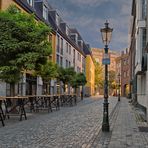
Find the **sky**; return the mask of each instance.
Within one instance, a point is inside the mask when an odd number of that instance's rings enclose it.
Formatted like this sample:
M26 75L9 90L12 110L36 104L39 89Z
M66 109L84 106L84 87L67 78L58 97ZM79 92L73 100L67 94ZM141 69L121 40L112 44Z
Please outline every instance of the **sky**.
M48 0L50 4L53 8L57 10L58 13L63 20L69 27L77 29L85 42L86 43L90 44L91 49L92 48L102 48L105 46L103 45L101 36L100 29L104 27L104 23L108 20L110 29L111 28L113 28L112 38L109 47L111 50L120 51L128 47L128 41L129 37L128 37L130 22L132 0Z

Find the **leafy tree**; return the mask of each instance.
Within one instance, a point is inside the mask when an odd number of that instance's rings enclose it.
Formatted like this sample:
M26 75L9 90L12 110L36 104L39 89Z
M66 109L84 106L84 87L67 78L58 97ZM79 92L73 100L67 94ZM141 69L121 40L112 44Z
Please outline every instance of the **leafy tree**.
M51 46L47 39L49 39L47 37L50 32L50 28L43 23L41 22L36 22L34 16L19 12L17 8L15 6L11 6L7 11L1 11L0 14L0 79L1 79L8 83L13 84L19 81L20 79L20 75L22 71L32 70L36 70L46 63L47 59L47 56L51 54Z
M71 83L71 86L75 89L75 93L76 93L76 89L80 86L83 86L87 83L85 75L82 73L79 73L75 74L70 83Z
M109 72L109 78L108 82L109 86L111 89L115 89L116 85L115 87L116 83L115 81L116 77L116 72L112 70L110 71Z
M33 74L41 76L43 80L44 86L45 84L46 92L49 93L48 91L49 89L48 88L48 84L50 84L51 79L53 79L57 77L58 77L58 69L57 65L50 61L48 61L45 65L41 65L40 70L34 72L36 73Z
M95 84L96 88L103 89L104 83L104 79L103 66L99 63L95 61L94 60L95 66Z
M73 67L67 68L65 68L59 67L58 71L58 75L57 79L63 82L63 88L65 93L66 88L66 84L70 84L70 82L75 75L76 72L75 72Z
M108 72L109 77L108 82L109 90L109 94L112 95L113 93L113 96L116 92L117 87L116 80L116 72L112 70Z
M71 80L70 83L73 88L77 88L77 87L85 85L87 81L86 82L86 78L84 74L82 73L76 73Z

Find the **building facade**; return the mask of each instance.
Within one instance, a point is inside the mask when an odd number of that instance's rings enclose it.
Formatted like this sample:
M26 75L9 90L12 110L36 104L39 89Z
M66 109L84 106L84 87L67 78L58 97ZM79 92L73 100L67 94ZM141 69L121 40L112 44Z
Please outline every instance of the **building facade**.
M91 96L95 94L95 69L94 60L92 56L92 53L91 53L89 45L85 45L84 50L85 55L86 53L86 57L85 61L86 65L85 71L86 69L86 78L87 82L85 86L85 96Z
M121 85L120 83L121 89L121 96L127 97L129 93L129 80L130 82L129 73L129 56L128 49L124 50L126 51L122 51L121 56L121 71L120 75Z
M49 36L49 41L51 41L52 47L52 55L51 57L53 62L64 68L73 67L77 73L81 72L85 73L85 60L86 56L84 52L84 48L86 45L84 41L80 35L79 32L74 29L69 28L69 27L63 20L59 15L58 12L51 7L47 0L39 0L41 1L35 0L1 0L0 3L0 9L2 10L6 10L11 4L15 4L22 12L25 12L29 14L34 13L35 15L36 20L38 21L38 20L43 22L51 28L52 28L52 32ZM43 93L43 82L41 77L33 77L30 72L23 74L20 84L16 85L16 87L21 87L16 89L17 90L16 94L27 95L35 94L39 95ZM63 91L60 86L59 88L59 82L52 80L50 86L50 92L51 94L62 93ZM9 92L10 87L9 84L5 84L3 81L0 86L1 87L6 88L1 90L7 90L4 92L0 92L2 95L10 95ZM69 93L71 90L71 88L69 88ZM60 85L62 85L61 82ZM17 91L19 90L20 92Z
M110 70L108 71L116 71L116 59L120 54L117 52L109 50L110 60L110 64L108 69ZM95 48L91 48L92 54L94 58L96 61L97 62L101 64L102 64L102 60L104 55L104 49Z
M138 103L142 106L147 110L148 106L148 100L147 102L148 94L148 80L147 61L147 52L146 48L147 36L147 27L146 29L147 23L146 21L148 17L147 11L148 12L147 0L133 0L132 3L131 21L130 32L130 43L129 47L130 47L129 51L130 61L130 82L131 86L130 88L132 96L132 99L133 103Z

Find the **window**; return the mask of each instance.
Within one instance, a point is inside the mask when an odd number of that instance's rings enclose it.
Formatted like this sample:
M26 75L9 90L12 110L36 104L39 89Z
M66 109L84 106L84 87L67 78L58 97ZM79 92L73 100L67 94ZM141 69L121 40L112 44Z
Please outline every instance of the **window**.
M126 76L126 72L124 70L124 79Z
M60 18L58 14L56 14L56 23L59 27L60 23Z
M129 71L127 71L127 77L129 77Z
M69 54L71 54L71 46L69 44Z
M59 50L60 40L59 34L57 37L57 51L59 54Z
M77 53L77 60L79 60L79 53Z
M79 60L81 63L81 54L79 54Z
M60 65L62 68L63 64L63 57L60 57Z
M81 56L79 52L77 55L77 58L80 62L81 60Z
M145 48L146 44L146 31L145 27L142 31L142 49Z
M85 68L85 60L83 56L82 59L82 67Z
M73 63L75 66L75 49L73 49Z
M59 55L57 55L56 60L57 64L59 64Z
M63 56L63 39L61 37L61 53Z
M34 2L34 0L27 0L28 4L31 6L33 6Z
M66 51L68 54L68 43L66 43Z
M43 17L46 21L48 17L48 10L46 6L44 4L43 6Z
M142 19L145 19L146 17L146 8L147 10L146 5L147 7L146 2L148 0L142 0Z
M69 60L69 67L71 67L71 62Z
M68 68L68 60L66 60L66 68Z

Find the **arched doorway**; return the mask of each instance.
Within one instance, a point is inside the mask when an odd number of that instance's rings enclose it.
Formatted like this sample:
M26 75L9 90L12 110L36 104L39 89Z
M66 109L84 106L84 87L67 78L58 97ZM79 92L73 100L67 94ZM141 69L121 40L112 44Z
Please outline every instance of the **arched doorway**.
M129 84L125 84L124 86L123 95L127 97L129 93Z

